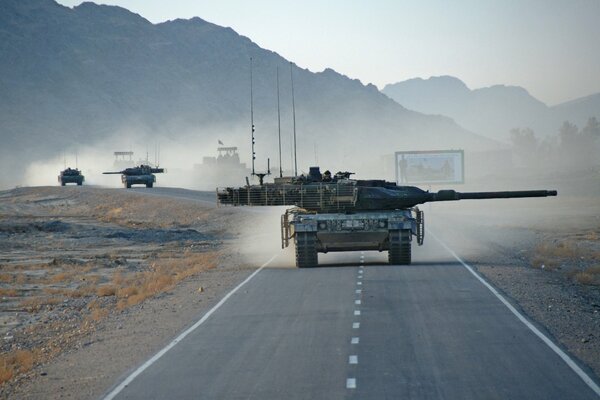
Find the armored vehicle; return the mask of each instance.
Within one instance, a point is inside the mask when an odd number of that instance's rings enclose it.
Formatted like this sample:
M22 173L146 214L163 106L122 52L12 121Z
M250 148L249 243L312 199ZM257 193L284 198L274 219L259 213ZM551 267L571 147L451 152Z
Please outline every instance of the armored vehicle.
M59 173L58 177L58 181L63 187L68 183L74 183L80 186L82 185L84 180L84 176L82 175L80 170L69 167Z
M127 168L121 171L115 172L105 172L102 174L121 174L121 180L125 188L131 188L132 185L139 184L145 185L148 188L152 188L154 183L156 180L156 176L153 174L165 172L163 168L153 168L148 165L142 164L137 167Z
M399 186L395 183L382 180L356 180L350 178L353 173L341 172L333 175L327 171L321 175L319 167L311 167L308 176L276 178L274 183L233 188L217 188L218 204L238 206L277 206L290 205L295 207L287 210L281 217L282 249L294 241L297 267L315 267L318 263L318 253L341 251L370 250L388 251L389 264L411 264L411 243L414 236L419 246L424 242L424 213L416 206L429 202L476 199L515 198L557 196L557 191L547 190L463 193L452 190L441 190L437 192L429 192L413 186Z

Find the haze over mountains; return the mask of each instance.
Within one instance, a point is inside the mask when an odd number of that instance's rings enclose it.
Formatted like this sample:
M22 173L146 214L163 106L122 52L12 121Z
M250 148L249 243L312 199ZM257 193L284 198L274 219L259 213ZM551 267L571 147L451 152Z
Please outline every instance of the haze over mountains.
M450 76L440 76L427 79L417 78L386 85L382 92L406 108L424 113L445 115L452 118L460 125L474 132L499 140L509 141L509 131L514 128L522 128L529 127L542 137L556 134L562 122L567 120L580 126L584 126L589 117L600 118L600 93L550 107L533 97L523 87L499 85L471 90L460 79Z
M97 169L111 169L113 150L143 150L161 143L161 160L166 167L189 168L205 155L214 155L217 139L240 147L243 162L249 163L250 79L250 58L253 58L254 84L254 110L257 146L257 167L266 168L266 157L277 158L277 105L276 74L279 67L284 166L290 165L291 105L290 63L276 53L264 49L230 29L215 25L198 18L154 24L122 8L85 3L72 9L60 5L51 0L3 0L0 4L0 121L2 187L22 183L23 172L31 161L62 160L63 153L80 152L80 165L85 169L85 151L101 149L108 164ZM330 70L314 73L293 65L298 135L299 168L306 169L318 157L325 168L354 170L375 175L380 169L381 156L395 151L434 148L488 149L496 146L494 142L467 131L449 118L426 115L406 109L379 92L373 85L366 85Z

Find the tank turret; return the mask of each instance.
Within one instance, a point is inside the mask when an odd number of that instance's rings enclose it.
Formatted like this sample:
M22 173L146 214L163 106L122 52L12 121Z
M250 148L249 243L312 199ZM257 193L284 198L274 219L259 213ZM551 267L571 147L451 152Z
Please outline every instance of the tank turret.
M351 172L339 172L332 176L328 171L321 175L318 167L311 167L309 175L291 178L276 178L275 183L234 188L225 188L217 190L219 204L267 206L296 206L310 211L323 212L409 209L418 205L430 202L476 199L513 198L557 196L557 191L547 190L487 192L457 192L453 190L441 190L437 192L429 192L413 186L399 186L395 183L382 180L355 180L350 178Z
M164 168L154 168L148 165L142 164L136 167L127 168L121 171L111 172L103 172L103 174L120 174L123 185L127 188L131 188L132 185L137 184L142 184L149 188L152 188L156 178L154 174L159 173L163 173L165 172Z
M297 267L315 267L318 263L318 254L333 251L346 251L369 250L388 251L389 264L411 264L411 242L414 236L419 245L423 244L425 232L424 225L424 213L415 206L431 202L477 199L497 199L557 196L557 190L545 190L486 192L459 192L452 190L426 191L414 186L399 186L395 183L382 180L359 180L351 179L352 172L339 172L334 175L327 171L321 175L319 167L311 167L308 175L295 177L275 178L274 183L217 189L217 202L222 205L245 206L296 206L283 214L281 220L282 247L286 248L293 239L295 246Z

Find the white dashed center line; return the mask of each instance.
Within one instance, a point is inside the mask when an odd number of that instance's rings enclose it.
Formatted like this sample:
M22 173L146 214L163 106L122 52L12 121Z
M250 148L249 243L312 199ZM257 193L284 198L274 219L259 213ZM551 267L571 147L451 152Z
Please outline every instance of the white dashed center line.
M349 358L349 364L358 364L358 356L356 355L350 355Z
M356 387L356 379L354 378L348 378L346 384L346 388L349 389L355 389Z
M351 340L351 344L359 344L359 337L353 337Z
M360 300L355 300L355 304L358 305L362 304L361 303L361 300L359 299Z
M354 329L358 329L360 328L360 324L359 322L355 322L352 324L352 328Z
M358 289L354 292L356 292L356 294L360 294L362 291L362 289Z
M355 316L359 316L361 315L361 311L359 310L355 310L354 313Z

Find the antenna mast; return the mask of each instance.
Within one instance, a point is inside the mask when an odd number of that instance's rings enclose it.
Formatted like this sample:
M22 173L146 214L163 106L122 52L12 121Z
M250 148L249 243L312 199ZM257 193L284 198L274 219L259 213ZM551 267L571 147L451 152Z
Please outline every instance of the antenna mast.
M251 139L252 161L252 175L255 175L255 140L254 135L255 129L253 117L253 60L250 56L250 84L251 118Z
M280 100L279 79L279 67L277 66L277 98L278 120L278 128L279 150L279 166L280 178L283 177L282 168L282 158L281 137L281 128L280 107Z
M290 62L290 66L291 88L292 99L293 113L293 141L294 147L293 145L294 151L294 175L298 177L297 166L297 161L296 138L296 128L295 105L294 88L293 79L293 73L292 62Z

